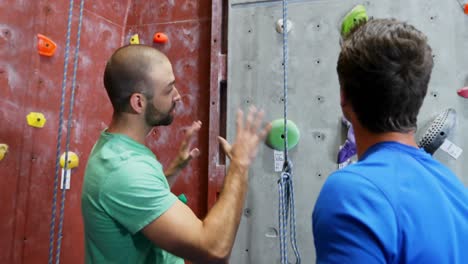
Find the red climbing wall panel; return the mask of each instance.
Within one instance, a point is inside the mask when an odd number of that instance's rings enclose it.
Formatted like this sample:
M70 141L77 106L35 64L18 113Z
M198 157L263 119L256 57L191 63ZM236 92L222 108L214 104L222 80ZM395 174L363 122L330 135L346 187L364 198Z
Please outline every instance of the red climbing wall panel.
M84 15L75 107L73 118L71 149L80 156L80 167L72 172L71 190L67 191L61 257L61 263L84 263L84 250L80 198L82 179L87 157L100 132L105 128L111 117L111 107L102 84L102 74L106 60L116 48L127 42L132 34L138 33L142 43L152 45L152 36L157 31L165 32L169 37L169 42L163 45L156 46L167 54L173 62L178 88L182 95L182 103L177 110L177 117L172 127L157 129L155 134L150 136L148 142L163 164L167 164L177 151L176 144L182 137L181 127L188 125L194 120L199 119L205 124L195 143L202 150L202 156L193 162L179 177L173 190L176 194L185 193L189 200L189 205L201 218L206 212L207 199L209 90L210 78L210 18L211 2L207 0L144 1L140 0L102 0L98 1L86 1ZM8 155L0 163L0 263L46 263L48 257L50 220L53 192L57 136L66 34L68 1L39 0L35 1L0 0L0 143L7 143L10 148ZM44 34L56 42L58 46L55 56L48 58L36 54L37 33ZM33 111L43 113L47 119L45 127L41 129L29 127L26 123L26 115ZM75 0L71 50L73 52L78 21L79 0ZM73 60L71 56L69 67L71 77Z
M1 23L2 28L1 59L3 67L0 108L2 109L0 118L1 122L0 141L10 145L10 154L0 163L1 215L0 263L45 263L47 259L55 164L58 121L65 48L68 1L45 1L0 1ZM99 132L103 129L111 114L111 109L101 84L101 78L104 62L114 49L120 45L124 28L123 21L128 8L128 1L103 1L103 4L87 4L84 15L75 109L72 134L71 149L80 156L82 164L72 175L71 189L67 194L61 261L65 263L82 263L84 259L83 252L83 234L80 207L80 196L83 171L87 156ZM36 49L36 33L44 34L56 42L58 46L55 56L49 58L38 56ZM26 126L25 117L31 111L42 112L47 119L45 127L41 129ZM78 0L75 6L72 36L76 35L78 16ZM69 77L73 67L70 60ZM71 43L75 43L74 36Z

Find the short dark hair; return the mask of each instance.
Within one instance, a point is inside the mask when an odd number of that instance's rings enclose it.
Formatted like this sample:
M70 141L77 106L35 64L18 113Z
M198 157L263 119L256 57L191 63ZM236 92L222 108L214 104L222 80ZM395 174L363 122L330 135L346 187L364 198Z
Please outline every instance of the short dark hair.
M372 19L355 28L347 38L343 40L337 66L341 89L343 89L345 98L349 101L361 125L373 133L392 132L409 132L415 130L417 125L417 116L421 107L426 94L433 66L432 48L427 44L427 37L413 26L393 19Z
M152 47L143 45L127 45L116 50L107 63L104 74L104 85L115 112L115 113L130 112L129 101L132 94L137 93L141 93L149 98L153 98L153 90L149 89L148 80L148 74L155 62L161 61L161 58L165 57L162 53Z

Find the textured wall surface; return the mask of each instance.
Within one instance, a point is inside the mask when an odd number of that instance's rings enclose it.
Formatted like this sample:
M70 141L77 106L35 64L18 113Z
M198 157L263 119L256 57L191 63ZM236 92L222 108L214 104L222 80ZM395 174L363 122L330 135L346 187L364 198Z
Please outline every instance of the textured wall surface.
M456 130L448 138L466 151L468 144L465 134L468 128L468 100L457 96L456 90L467 85L468 69L466 44L468 29L468 19L457 1L416 0L406 1L375 0L371 1L305 0L289 2L289 18L293 25L289 35L289 119L297 124L301 133L300 143L290 153L294 166L297 224L297 236L304 263L314 263L315 257L311 227L311 214L316 199L327 176L337 168L336 160L338 148L344 141L345 131L340 121L341 115L339 104L339 86L335 68L339 52L339 30L341 18L356 4L364 4L370 16L379 17L394 17L410 22L427 34L435 56L435 65L429 91L419 118L419 135L438 113L450 107L458 112ZM263 1L231 0L229 4L228 43L228 108L227 134L231 139L235 130L233 123L236 108L254 104L267 110L267 118L271 120L283 117L282 62L282 35L275 30L275 24L282 16L281 1ZM265 146L260 151L259 156L252 170L246 207L231 260L232 263L279 263L278 220L278 173L274 171L273 150ZM468 156L465 152L456 160L440 150L434 156L447 165L468 185ZM294 254L290 251L290 262L294 263Z

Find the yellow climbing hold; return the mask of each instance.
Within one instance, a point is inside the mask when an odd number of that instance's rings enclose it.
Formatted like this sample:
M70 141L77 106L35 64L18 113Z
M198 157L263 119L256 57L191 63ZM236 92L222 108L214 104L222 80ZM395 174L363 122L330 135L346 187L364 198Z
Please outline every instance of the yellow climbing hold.
M8 145L4 144L0 144L0 161L3 160L6 155L8 151Z
M29 126L39 128L43 128L46 122L46 118L45 117L42 113L36 112L32 112L28 114L26 118Z
M69 151L68 154L68 162L67 169L72 169L78 167L79 163L79 158L77 154L73 152ZM62 168L65 168L65 153L63 153L60 158L60 164Z
M130 39L130 44L140 44L139 37L139 36L140 35L137 34L133 35Z

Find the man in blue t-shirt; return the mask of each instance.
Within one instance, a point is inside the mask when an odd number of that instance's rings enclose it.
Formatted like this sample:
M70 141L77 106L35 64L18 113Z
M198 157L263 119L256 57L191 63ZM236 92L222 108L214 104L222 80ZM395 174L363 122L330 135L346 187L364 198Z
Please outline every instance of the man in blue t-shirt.
M312 225L318 263L420 263L455 264L468 263L468 192L459 179L447 168L417 146L414 137L418 113L425 97L433 66L432 52L425 35L409 24L389 19L373 19L359 25L343 40L337 68L340 83L341 105L344 115L352 123L355 133L359 161L330 175L322 189L312 214Z

